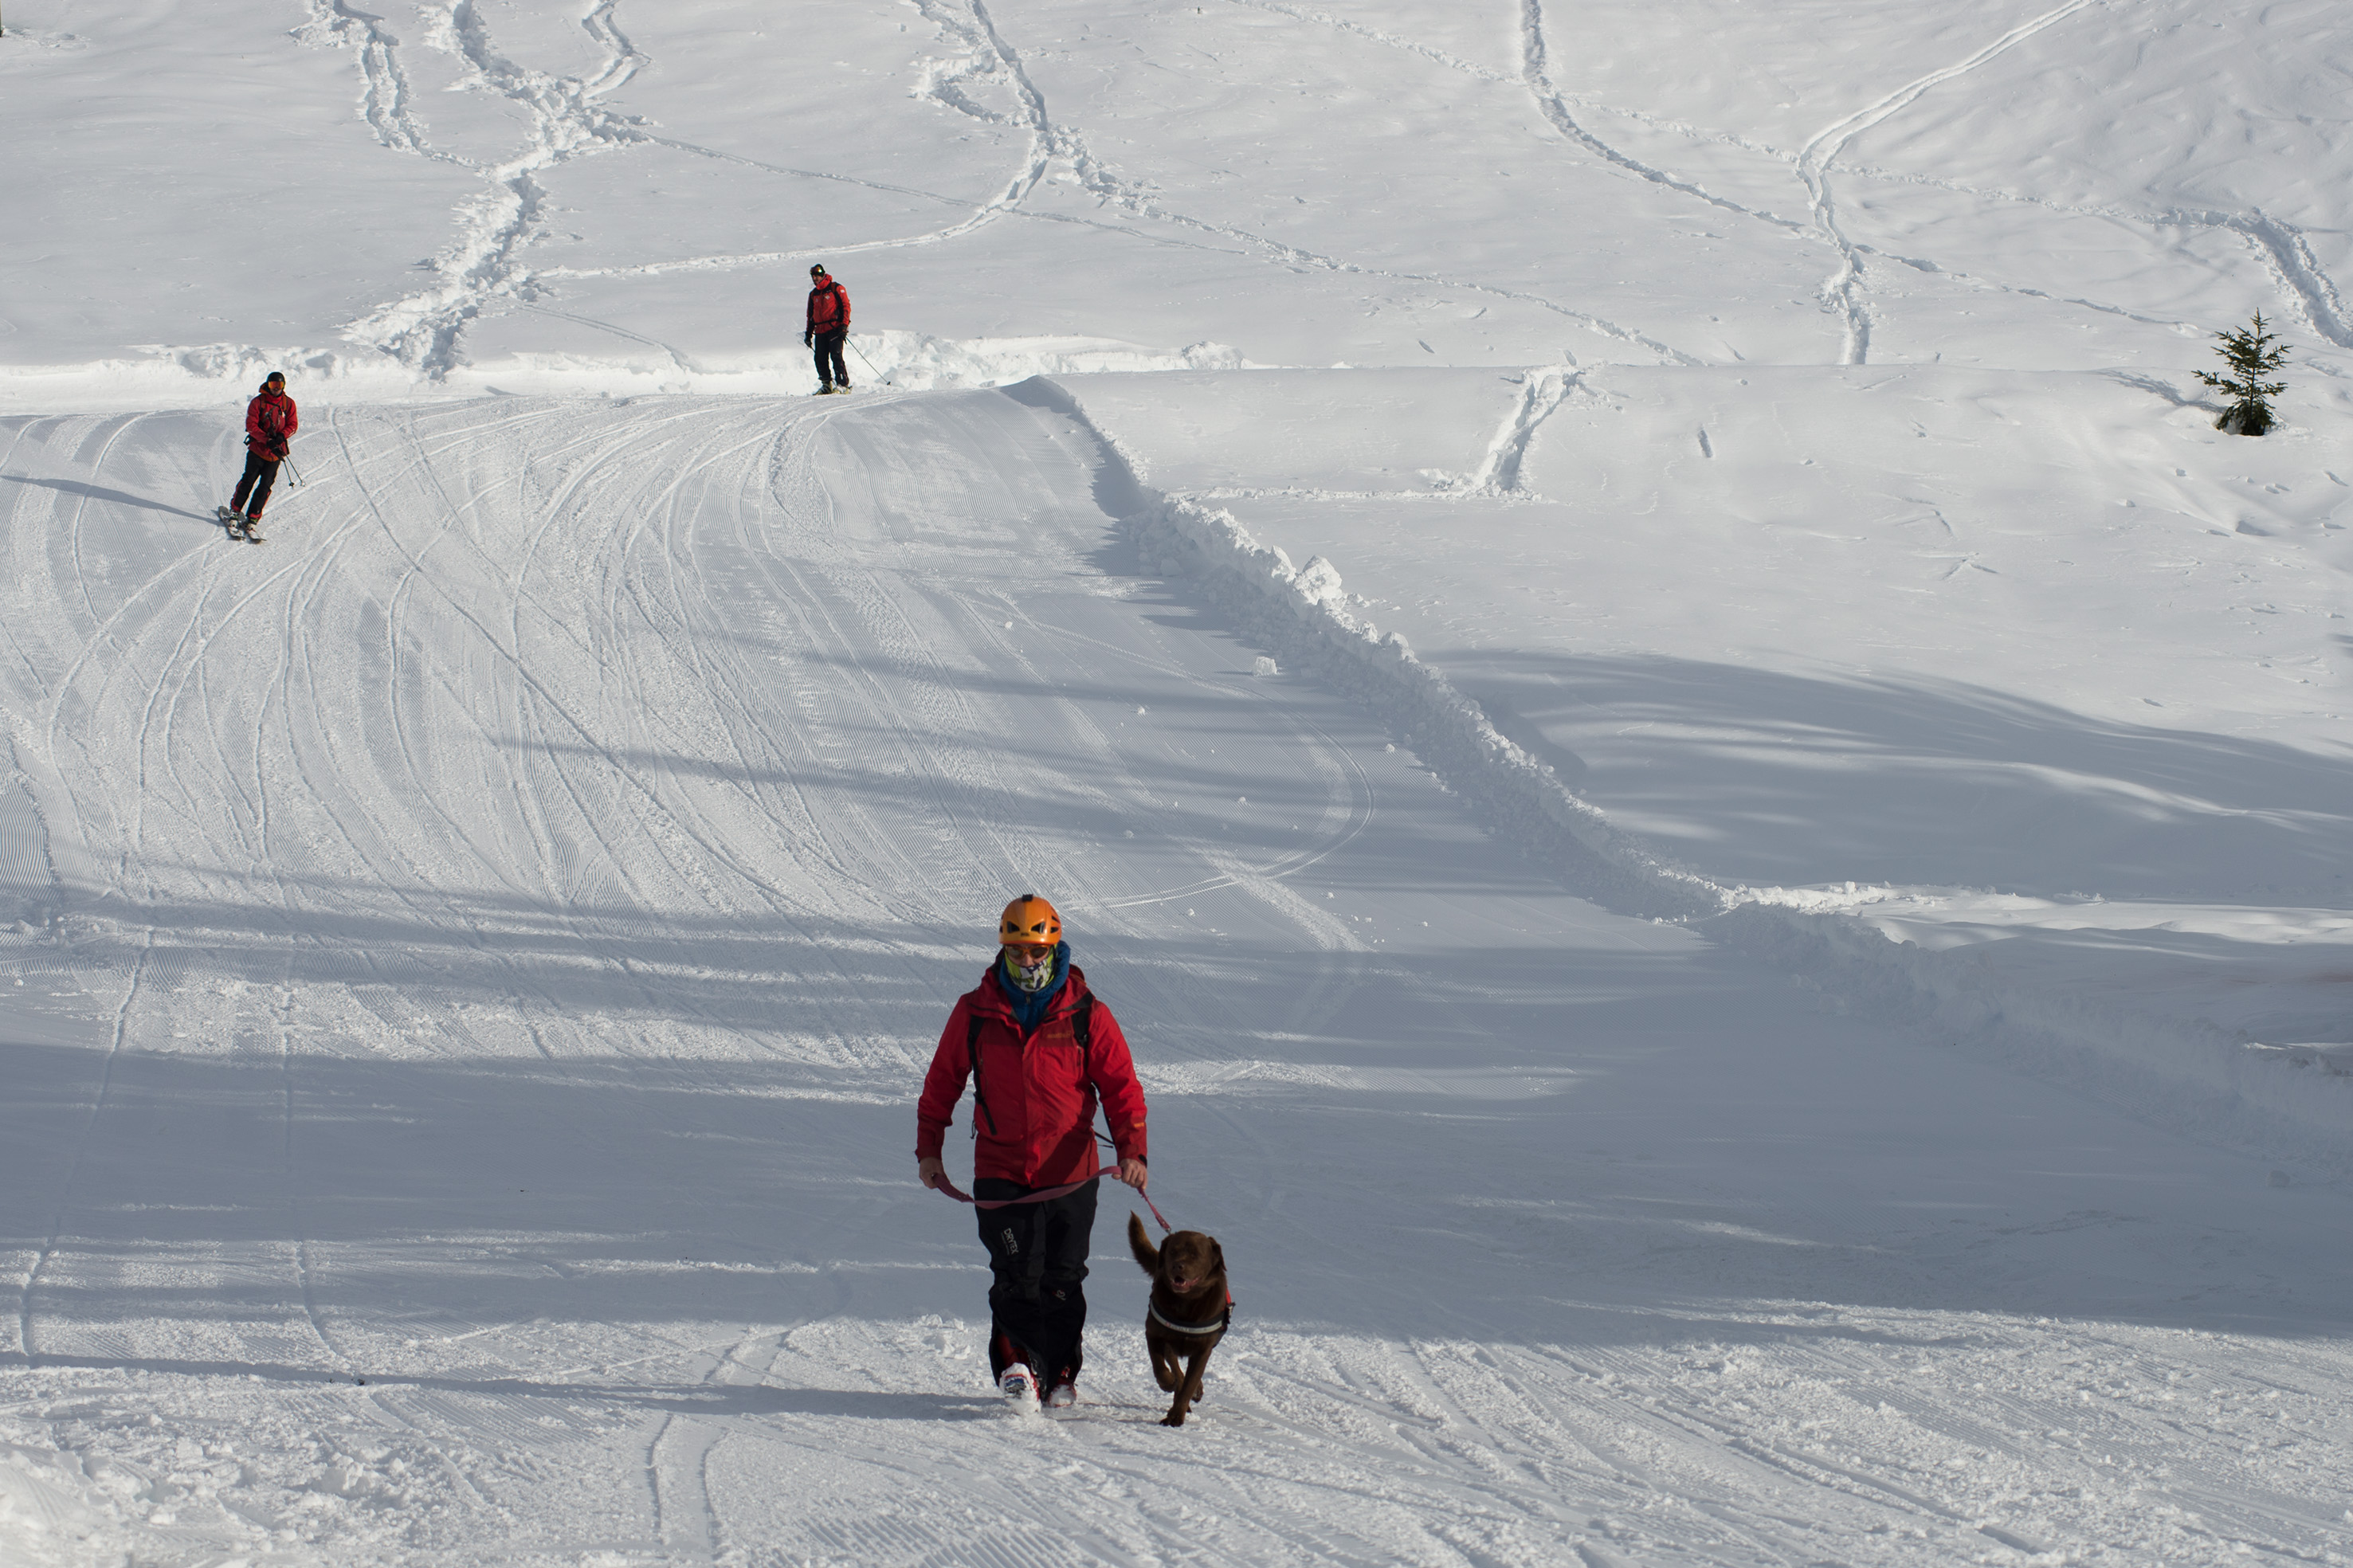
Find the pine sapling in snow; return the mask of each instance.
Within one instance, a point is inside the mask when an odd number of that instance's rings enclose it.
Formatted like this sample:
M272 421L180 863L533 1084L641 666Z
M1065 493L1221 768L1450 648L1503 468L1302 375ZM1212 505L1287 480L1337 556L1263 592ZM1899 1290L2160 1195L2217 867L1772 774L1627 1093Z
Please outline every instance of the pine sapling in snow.
M2274 420L2269 399L2284 392L2284 383L2264 380L2286 360L2289 350L2275 346L2277 335L2268 333L2259 310L2253 314L2252 326L2215 334L2221 344L2215 352L2225 359L2230 374L2219 376L2209 372L2197 372L2200 381L2233 399L2215 421L2215 427L2254 437L2265 434Z

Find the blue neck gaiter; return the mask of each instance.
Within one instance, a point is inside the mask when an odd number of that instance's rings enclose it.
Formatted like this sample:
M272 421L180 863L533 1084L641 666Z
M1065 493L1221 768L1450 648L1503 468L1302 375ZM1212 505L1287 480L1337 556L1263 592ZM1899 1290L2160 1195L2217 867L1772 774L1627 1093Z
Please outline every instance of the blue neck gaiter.
M1067 941L1056 946L1051 981L1034 992L1024 990L1012 973L1009 953L1002 953L991 973L1025 1037L1034 1031L1046 1016L1055 997L1066 987L1070 972L1070 949Z

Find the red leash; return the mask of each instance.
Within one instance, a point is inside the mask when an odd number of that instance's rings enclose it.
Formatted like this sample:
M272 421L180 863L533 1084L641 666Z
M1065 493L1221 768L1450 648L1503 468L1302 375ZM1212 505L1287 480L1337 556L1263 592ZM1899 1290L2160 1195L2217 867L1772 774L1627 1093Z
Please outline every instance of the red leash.
M976 1200L960 1190L943 1173L937 1185L941 1192L957 1201L986 1211L1010 1205L1047 1201L1066 1195L1103 1176L1116 1176L1120 1171L1117 1165L1104 1165L1091 1176L1065 1185L1038 1191L1011 1199L993 1200ZM1144 1201L1166 1233L1174 1230L1143 1189L1134 1189L1136 1196Z

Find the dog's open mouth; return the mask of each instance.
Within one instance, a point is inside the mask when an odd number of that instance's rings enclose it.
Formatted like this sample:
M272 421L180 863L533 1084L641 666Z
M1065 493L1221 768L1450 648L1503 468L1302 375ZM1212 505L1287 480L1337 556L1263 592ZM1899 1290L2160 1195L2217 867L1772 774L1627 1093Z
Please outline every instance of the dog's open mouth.
M1169 1282L1173 1290L1181 1295L1189 1293L1200 1281L1194 1279L1172 1277Z

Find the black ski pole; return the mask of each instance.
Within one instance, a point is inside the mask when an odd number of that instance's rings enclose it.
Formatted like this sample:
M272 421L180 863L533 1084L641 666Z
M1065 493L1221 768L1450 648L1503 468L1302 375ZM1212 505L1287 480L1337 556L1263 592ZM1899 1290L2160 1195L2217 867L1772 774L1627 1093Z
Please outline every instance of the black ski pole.
M290 453L285 461L291 476L291 483L293 487L301 487L304 482L298 468L292 463Z
M892 384L887 376L883 375L869 358L851 342L850 346L873 374L885 385Z

